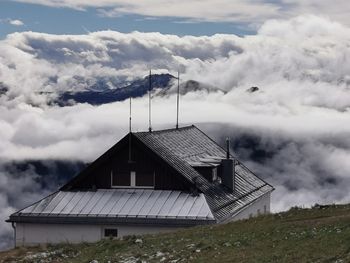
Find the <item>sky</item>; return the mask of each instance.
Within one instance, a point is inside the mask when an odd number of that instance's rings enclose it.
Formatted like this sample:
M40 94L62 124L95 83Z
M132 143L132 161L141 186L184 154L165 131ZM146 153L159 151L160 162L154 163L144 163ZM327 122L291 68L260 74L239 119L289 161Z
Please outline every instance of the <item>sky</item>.
M32 31L56 34L80 34L108 29L126 33L134 31L149 32L159 32L164 34L189 35L212 35L218 33L226 33L240 35L254 34L262 23L269 19L284 19L293 17L297 15L316 14L349 25L350 21L348 15L350 8L347 0L322 1L310 0L224 0L213 1L209 0L200 1L196 0L178 1L152 0L148 1L138 0L129 1L123 0L93 0L89 1L83 0L0 0L0 39L13 32Z
M57 189L59 182L52 180L52 185L41 188L40 177L32 168L20 173L7 165L14 161L41 160L51 166L53 160L91 162L128 132L128 102L118 102L96 106L76 103L62 108L52 103L60 93L87 89L102 79L107 83L122 83L144 77L150 68L156 73L181 73L181 84L194 79L209 89L189 92L180 98L180 125L196 124L217 141L222 143L225 137L231 137L233 151L244 164L276 188L272 196L272 208L274 212L288 209L292 206L311 206L316 203L350 203L350 171L350 33L349 4L342 0L324 1L308 0L194 1L169 1L157 0L141 1L103 0L99 1L67 0L32 0L10 1L0 1L0 222L5 220L9 214ZM165 96L155 96L152 104L154 129L173 127L176 114L176 95L169 94ZM135 131L147 129L147 98L133 99L133 127ZM11 245L12 231L10 224L0 223L0 248ZM253 93L246 91L254 85L259 90Z

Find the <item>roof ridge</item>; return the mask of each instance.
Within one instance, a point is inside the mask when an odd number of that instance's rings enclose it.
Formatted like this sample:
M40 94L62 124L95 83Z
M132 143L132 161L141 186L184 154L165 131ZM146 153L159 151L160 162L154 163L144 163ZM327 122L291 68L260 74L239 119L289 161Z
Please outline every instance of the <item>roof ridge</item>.
M158 130L152 130L152 132L147 131L133 132L135 134L148 133L152 134L153 133L158 133L174 131L184 130L192 128L196 128L198 129L198 127L197 127L193 124L191 125L185 126L177 128L170 128Z

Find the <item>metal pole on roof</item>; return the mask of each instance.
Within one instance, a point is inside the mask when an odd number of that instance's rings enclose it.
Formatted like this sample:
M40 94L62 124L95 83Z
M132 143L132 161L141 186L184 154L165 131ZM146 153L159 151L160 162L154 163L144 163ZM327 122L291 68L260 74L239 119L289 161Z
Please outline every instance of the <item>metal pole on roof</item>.
M177 114L176 125L176 129L180 128L179 127L179 100L180 88L179 84L180 78L180 74L178 70L178 74L177 81L178 79L177 83L178 81L177 85L178 83L177 90Z
M132 100L130 95L129 102L129 130L130 134L132 131L132 110L131 112L132 104Z
M150 69L149 76L149 92L148 90L149 96L149 132L152 132L151 119L151 94L152 86L151 88L152 83L151 76L151 71Z
M129 160L128 160L130 164L132 161L132 152L131 154L132 148L132 133L131 135L132 129L132 110L131 112L132 106L132 100L130 95L129 102Z

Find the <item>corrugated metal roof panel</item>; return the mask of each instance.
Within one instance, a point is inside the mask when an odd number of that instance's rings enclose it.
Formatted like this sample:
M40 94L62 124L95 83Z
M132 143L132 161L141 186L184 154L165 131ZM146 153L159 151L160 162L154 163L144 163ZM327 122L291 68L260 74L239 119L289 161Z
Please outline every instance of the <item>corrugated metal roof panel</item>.
M158 216L162 217L163 216L167 216L172 208L181 192L175 191L173 191L168 197L163 204L161 209L158 214Z
M83 196L81 193L77 192L73 197L62 210L61 212L62 214L69 213L72 211L75 206L80 200Z
M59 214L67 204L72 198L75 193L76 192L65 192L60 201L56 206L50 213L53 214Z
M138 189L102 189L95 191L76 191L78 192L69 191L59 192L40 201L39 204L35 204L23 211L20 216L47 218L59 216L63 222L65 218L76 217L88 217L111 218L111 217L120 218L126 217L131 218L143 218L147 221L147 218L177 219L181 220L187 218L202 220L215 220L203 194L196 196L179 191L146 190ZM57 197L60 197L58 201Z
M142 217L146 217L150 212L156 202L156 201L162 192L162 191L158 190L160 191L152 191L151 195L149 196L148 201L144 204L142 208L138 214L138 216Z
M84 207L92 197L92 195L87 192L82 192L82 195L80 200L79 201L73 208L70 212L72 214L80 214Z
M131 216L137 216L141 213L140 212L145 205L145 204L149 203L149 199L153 191L154 190L144 190L143 192L143 196L138 200L129 212L128 215Z
M122 208L118 213L119 216L126 215L124 216L128 216L131 209L136 205L139 200L142 202L142 198L141 198L143 194L144 190L138 190L131 193L129 198Z
M180 210L179 214L186 215L188 214L191 209L191 207L192 207L194 203L192 199L187 196L185 201L181 209Z
M219 220L229 214L233 214L241 208L265 194L272 191L273 187L258 177L249 170L243 164L239 163L235 166L236 172L236 189L234 193L231 192L222 185L217 183L212 183L208 181L193 168L195 166L210 166L217 165L221 159L226 158L226 151L222 148L195 126L189 126L181 128L149 132L144 132L134 133L135 136L166 162L196 186L199 190L205 194L208 203L216 218ZM186 201L182 209L186 211Z
M47 206L43 209L41 213L50 213L57 205L61 200L65 194L61 192L57 192L54 196L53 198ZM21 212L26 213L29 211L24 210Z
M163 206L165 202L168 198L170 195L172 191L161 191L160 195L158 197L155 201L153 206L147 216L148 217L155 217L159 215L159 213Z
M55 194L51 195L46 198L41 200L36 203L33 204L33 205L26 208L21 211L21 213L37 213L43 209L47 208L46 207L52 200L55 196Z
M110 199L105 205L106 206L102 207L99 213L99 216L104 216L109 215L111 211L121 197L124 193L124 191L113 191L112 189L112 193L113 193Z
M97 204L94 206L90 212L90 214L99 214L103 207L105 207L105 206L112 196L113 195L113 191L110 191L106 190L104 194Z
M130 198L134 191L134 190L130 189L132 190L120 190L122 193L121 197L117 200L116 200L115 204L111 210L110 209L109 215L112 216L119 214L119 213Z
M171 209L168 214L170 215L168 216L174 217L178 216L180 213L180 216L183 216L180 212L188 196L188 194L184 193L180 193L173 205Z
M102 196L104 192L100 191L95 191L97 192L90 192L92 195L90 199L88 201L83 207L79 214L82 215L86 215L90 213L90 212L94 207Z
M204 200L201 198L197 197L195 200L194 204L193 205L188 213L187 217L194 217L198 215L199 213L199 212L204 204Z

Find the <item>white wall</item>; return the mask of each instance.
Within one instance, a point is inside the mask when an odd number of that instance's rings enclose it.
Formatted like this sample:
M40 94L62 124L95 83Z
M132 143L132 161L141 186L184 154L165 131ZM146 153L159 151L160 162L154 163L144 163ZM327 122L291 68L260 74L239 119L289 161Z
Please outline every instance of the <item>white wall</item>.
M50 243L52 244L59 243L71 243L92 242L96 242L100 240L104 237L104 228L118 228L118 237L129 235L138 235L174 231L180 229L177 227L166 227L144 226L128 226L88 225L54 224L36 224L16 223L16 246L27 246ZM257 200L232 217L229 221L234 221L244 219L266 213L270 213L270 192Z
M272 194L268 193L263 196L245 208L240 212L233 217L231 221L241 220L260 215L261 214L266 214L270 213L270 199L271 195Z
M53 244L60 243L71 243L92 242L96 242L104 238L104 228L118 228L118 238L127 235L136 235L149 234L169 231L173 231L180 228L171 227L134 226L126 226L88 225L66 224L38 224L16 223L16 246L30 246L49 243Z
M89 225L71 225L41 224L36 224L16 223L16 246L36 245L38 244L53 243L70 242L68 243L91 242L95 242L101 239L101 230L99 226Z

